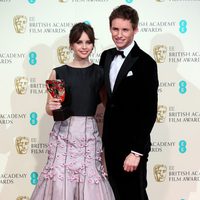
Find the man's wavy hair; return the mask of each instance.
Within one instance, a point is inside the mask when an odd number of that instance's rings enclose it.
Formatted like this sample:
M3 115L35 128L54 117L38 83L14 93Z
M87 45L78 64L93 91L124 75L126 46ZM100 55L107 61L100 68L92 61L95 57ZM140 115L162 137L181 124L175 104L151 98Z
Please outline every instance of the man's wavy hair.
M122 5L120 6L119 6L113 10L109 17L109 24L111 28L112 24L112 21L117 18L120 18L126 20L130 20L130 21L132 25L134 31L138 26L139 18L137 11L131 7L127 5Z

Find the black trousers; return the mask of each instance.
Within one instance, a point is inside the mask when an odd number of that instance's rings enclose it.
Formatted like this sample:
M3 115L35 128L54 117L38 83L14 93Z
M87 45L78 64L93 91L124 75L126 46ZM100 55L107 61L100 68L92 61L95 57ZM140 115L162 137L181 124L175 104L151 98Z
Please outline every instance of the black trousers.
M147 181L146 177L147 175L147 157L141 157L139 165L136 171L132 172L125 172L123 169L123 163L125 159L125 154L124 156L119 153L118 154L107 152L105 149L105 157L107 166L108 174L108 178L111 185L116 198L116 200L148 200L147 191L146 193Z

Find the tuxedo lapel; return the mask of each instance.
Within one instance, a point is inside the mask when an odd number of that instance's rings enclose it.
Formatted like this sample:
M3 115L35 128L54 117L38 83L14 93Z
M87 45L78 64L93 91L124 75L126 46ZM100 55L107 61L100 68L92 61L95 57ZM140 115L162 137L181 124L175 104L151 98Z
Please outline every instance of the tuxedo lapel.
M139 49L139 48L135 42L135 46L134 46L131 51L125 59L124 63L122 65L118 74L114 85L113 92L114 93L117 88L122 80L130 70L133 66L137 59L138 59L137 52Z
M105 63L105 69L104 67L105 71L105 83L108 90L109 95L111 96L112 92L111 90L110 79L109 75L110 73L110 68L113 58L114 60L115 53L114 55L115 48L114 48L109 51L108 52L106 56Z

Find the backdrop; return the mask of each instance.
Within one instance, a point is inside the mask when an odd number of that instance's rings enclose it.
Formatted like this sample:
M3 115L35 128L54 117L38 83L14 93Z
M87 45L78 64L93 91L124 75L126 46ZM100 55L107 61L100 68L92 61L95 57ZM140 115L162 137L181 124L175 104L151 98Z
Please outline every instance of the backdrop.
M70 28L77 22L84 21L93 25L96 35L96 46L90 58L93 62L98 63L102 51L113 46L109 29L108 17L113 9L121 4L126 4L135 8L138 12L140 17L139 30L135 38L140 47L152 56L158 64L159 82L159 103L157 121L152 132L152 148L149 156L148 169L148 193L151 200L200 200L200 163L199 156L200 148L199 144L200 138L200 109L199 105L200 99L200 35L199 20L200 0L59 0L0 0L0 68L1 72L0 87L1 94L0 115L0 200L28 200L38 180L39 175L46 161L47 155L47 144L50 130L53 124L53 119L45 113L46 94L45 81L53 68L70 61L72 56L68 46L68 36ZM96 116L101 131L102 129L103 105L100 105Z

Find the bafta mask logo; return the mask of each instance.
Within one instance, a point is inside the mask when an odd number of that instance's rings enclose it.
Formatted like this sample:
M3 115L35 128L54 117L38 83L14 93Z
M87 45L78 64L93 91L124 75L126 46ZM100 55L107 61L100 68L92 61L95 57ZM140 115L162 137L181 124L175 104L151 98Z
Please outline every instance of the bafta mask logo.
M16 149L18 154L26 154L28 150L29 140L30 139L26 137L22 137L20 136L16 138L15 143Z
M24 33L26 29L27 21L27 17L23 15L18 15L14 17L13 22L16 33Z
M167 171L167 167L166 166L161 164L156 164L158 165L155 165L153 169L154 175L155 180L158 182L164 182L166 177Z
M58 59L61 64L67 64L65 63L69 62L70 56L70 51L69 47L65 46L61 46L57 48L57 53Z
M24 77L16 77L15 80L15 87L17 94L23 94L21 95L26 94L27 89L28 85L28 78Z
M167 111L167 107L163 105L159 105L157 111L157 115L156 122L160 123L164 123L165 121Z
M26 196L18 196L16 200L30 200L30 198Z
M164 63L167 55L167 47L164 45L156 45L156 47L155 45L153 49L154 57L157 63Z
M69 0L59 0L59 2L64 3L65 3Z

